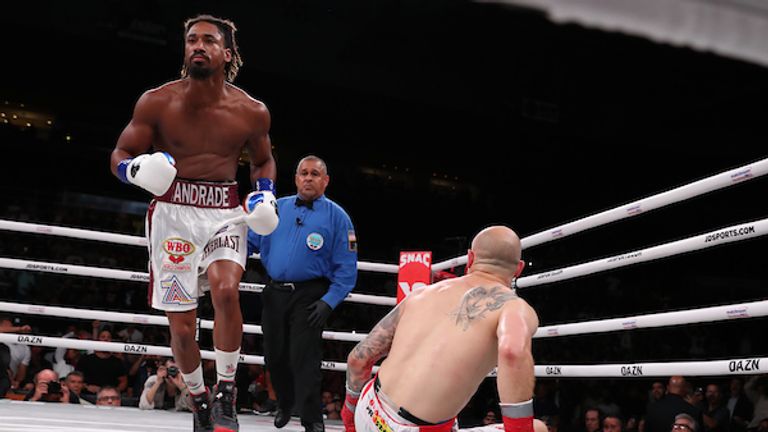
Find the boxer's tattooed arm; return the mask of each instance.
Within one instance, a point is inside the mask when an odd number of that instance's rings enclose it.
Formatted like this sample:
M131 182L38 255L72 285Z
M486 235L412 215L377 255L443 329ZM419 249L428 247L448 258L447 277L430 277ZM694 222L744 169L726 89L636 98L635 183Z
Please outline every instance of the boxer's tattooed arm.
M475 320L484 318L486 312L498 310L508 301L517 297L515 293L509 289L499 286L488 288L480 286L470 289L463 297L461 303L457 309L451 313L455 318L455 324L461 327L465 332Z
M388 354L390 349L401 314L401 304L396 307L377 324L371 331L366 338L357 344L350 355L351 359L359 360L363 366L361 369L355 368L348 365L347 376L347 388L355 392L359 392L363 386L370 378L373 365L380 359Z

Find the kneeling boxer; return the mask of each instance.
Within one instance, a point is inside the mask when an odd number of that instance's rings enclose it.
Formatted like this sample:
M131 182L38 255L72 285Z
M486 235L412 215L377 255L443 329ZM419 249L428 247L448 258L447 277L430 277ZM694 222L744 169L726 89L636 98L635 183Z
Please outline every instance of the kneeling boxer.
M357 345L348 356L347 391L342 417L347 432L410 431L428 430L432 432L450 431L457 428L456 417L489 373L497 366L497 383L505 432L533 432L533 408L534 366L531 350L532 337L538 327L538 318L533 309L515 294L512 284L523 268L519 238L510 228L495 226L481 231L473 240L468 254L467 275L458 278L445 280L413 292L376 325L366 338ZM376 376L371 380L372 365L386 356Z

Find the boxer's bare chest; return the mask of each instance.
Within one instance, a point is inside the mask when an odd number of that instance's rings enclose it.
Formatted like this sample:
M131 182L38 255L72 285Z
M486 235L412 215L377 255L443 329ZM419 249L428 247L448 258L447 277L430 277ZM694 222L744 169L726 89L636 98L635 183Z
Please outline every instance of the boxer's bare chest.
M204 154L211 155L218 155L225 158L238 157L248 138L253 134L252 127L247 120L245 110L230 101L225 101L214 106L198 107L190 107L185 105L178 100L172 100L163 111L158 126L159 146L170 152L176 157L192 156Z

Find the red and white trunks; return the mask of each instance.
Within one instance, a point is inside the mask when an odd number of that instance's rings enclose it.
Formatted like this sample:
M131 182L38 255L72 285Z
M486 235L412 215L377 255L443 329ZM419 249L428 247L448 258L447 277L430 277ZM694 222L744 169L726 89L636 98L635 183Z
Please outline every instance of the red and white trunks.
M245 269L247 255L247 228L245 224L224 223L245 214L239 202L237 182L225 182L190 181L177 179L165 195L156 198L150 205L146 219L146 235L148 240L150 276L149 300L153 308L168 311L187 311L197 307L199 297L210 288L206 274L209 265L218 260L232 260Z
M380 391L376 391L374 384L376 380L372 378L363 388L355 410L355 427L357 432L453 432L458 431L458 424L455 418L436 425L419 425L402 417L398 412L401 408L395 407L386 395Z

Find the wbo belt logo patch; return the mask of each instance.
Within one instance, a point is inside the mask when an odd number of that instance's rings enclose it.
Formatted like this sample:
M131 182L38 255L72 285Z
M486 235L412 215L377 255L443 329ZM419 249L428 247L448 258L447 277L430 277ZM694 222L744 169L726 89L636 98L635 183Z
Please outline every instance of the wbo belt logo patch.
M314 251L318 250L322 248L324 243L324 239L322 235L318 233L314 232L307 235L306 243L309 248Z
M164 251L169 255L169 259L173 264L178 264L184 261L186 256L192 254L195 250L195 246L190 242L181 238L176 237L172 238L169 238L163 241L163 245Z
M161 288L166 291L163 295L162 302L164 304L176 304L183 305L197 302L186 291L181 283L175 275L167 279L161 281Z

